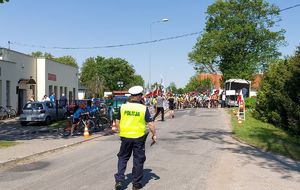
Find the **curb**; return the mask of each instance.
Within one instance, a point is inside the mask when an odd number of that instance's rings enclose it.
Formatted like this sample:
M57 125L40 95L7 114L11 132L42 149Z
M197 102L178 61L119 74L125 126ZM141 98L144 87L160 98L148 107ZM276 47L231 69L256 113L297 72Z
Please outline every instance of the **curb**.
M2 168L7 167L20 162L29 160L39 156L45 155L49 153L53 153L67 148L76 146L83 143L96 139L104 136L108 136L106 135L111 133L107 133L94 137L89 138L78 142L72 143L68 145L66 145L49 150L40 152L27 156L20 158L16 158L16 159L1 163L0 164L0 168Z

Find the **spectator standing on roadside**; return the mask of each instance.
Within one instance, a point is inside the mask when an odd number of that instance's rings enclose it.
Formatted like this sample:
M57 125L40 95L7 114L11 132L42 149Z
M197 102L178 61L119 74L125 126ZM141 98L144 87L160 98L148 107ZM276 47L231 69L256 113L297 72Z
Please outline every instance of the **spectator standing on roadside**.
M171 93L170 96L168 99L169 108L170 112L171 118L174 118L174 113L175 103L175 99L173 95Z
M46 95L44 95L42 99L42 101L50 101L50 98Z
M62 107L66 107L67 103L67 99L64 93L63 93L59 100L59 105Z
M114 103L112 95L109 95L108 98L105 103L108 109L108 113L107 113L111 122L113 119L112 115L113 117L113 111L114 111L113 107L113 103Z
M222 92L221 99L221 107L224 108L225 108L225 103L226 99L225 90Z
M55 98L55 93L52 93L50 97L50 101L54 103L55 103L56 97Z
M163 103L165 100L165 98L163 97L161 92L160 91L156 99L156 113L154 117L153 116L153 120L154 122L159 113L161 113L161 121L164 121L164 110Z

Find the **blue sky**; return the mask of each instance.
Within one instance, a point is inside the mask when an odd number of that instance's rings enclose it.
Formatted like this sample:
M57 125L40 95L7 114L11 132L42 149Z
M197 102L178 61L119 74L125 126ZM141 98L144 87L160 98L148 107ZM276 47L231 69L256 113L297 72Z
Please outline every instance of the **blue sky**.
M214 0L151 0L146 1L138 0L85 0L53 0L49 1L33 0L10 0L10 2L0 5L1 31L0 46L7 47L8 41L31 45L38 45L50 47L87 47L123 44L146 41L150 40L150 24L163 18L168 18L169 22L152 24L152 39L158 39L190 33L202 31L205 25L205 13L208 5L212 4ZM47 49L11 44L11 49L29 54L33 51L49 52L56 57L67 55L74 56L80 67L86 58L95 56L118 57L126 59L144 79L147 83L149 79L150 52L151 50L151 82L160 82L162 76L166 85L173 81L179 87L183 87L195 73L188 61L188 54L196 42L198 35L191 36L157 43L134 46L102 49L68 50ZM296 46L300 44L300 29L298 25L300 16L300 7L281 12L282 21L278 25L286 30L286 38L288 45L279 49L284 55L290 55L294 53ZM282 9L299 3L299 0L269 0L269 2L274 3Z

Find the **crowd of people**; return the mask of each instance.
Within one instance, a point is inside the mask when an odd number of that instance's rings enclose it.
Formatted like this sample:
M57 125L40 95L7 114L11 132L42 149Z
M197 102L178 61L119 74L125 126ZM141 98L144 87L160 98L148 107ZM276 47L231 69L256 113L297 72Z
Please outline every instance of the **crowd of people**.
M163 109L169 108L170 111L171 109L171 115L172 119L174 117L173 110L175 109L196 108L201 108L199 107L208 108L216 108L220 106L221 104L221 107L225 107L225 103L226 97L224 92L223 91L220 95L218 90L211 94L210 92L200 93L190 92L192 93L178 94L174 95L173 93L166 93L164 94L160 92L157 96L144 96L144 99L145 105L150 107L157 111L156 112L157 114L161 113L163 116L164 112ZM154 119L158 116L155 114Z

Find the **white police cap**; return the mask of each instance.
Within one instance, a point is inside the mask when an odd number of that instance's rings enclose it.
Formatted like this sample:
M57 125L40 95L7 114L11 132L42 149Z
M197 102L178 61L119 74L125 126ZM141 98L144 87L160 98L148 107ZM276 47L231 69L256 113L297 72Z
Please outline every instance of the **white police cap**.
M141 86L134 86L132 87L127 91L133 96L142 94L143 90L143 87Z

